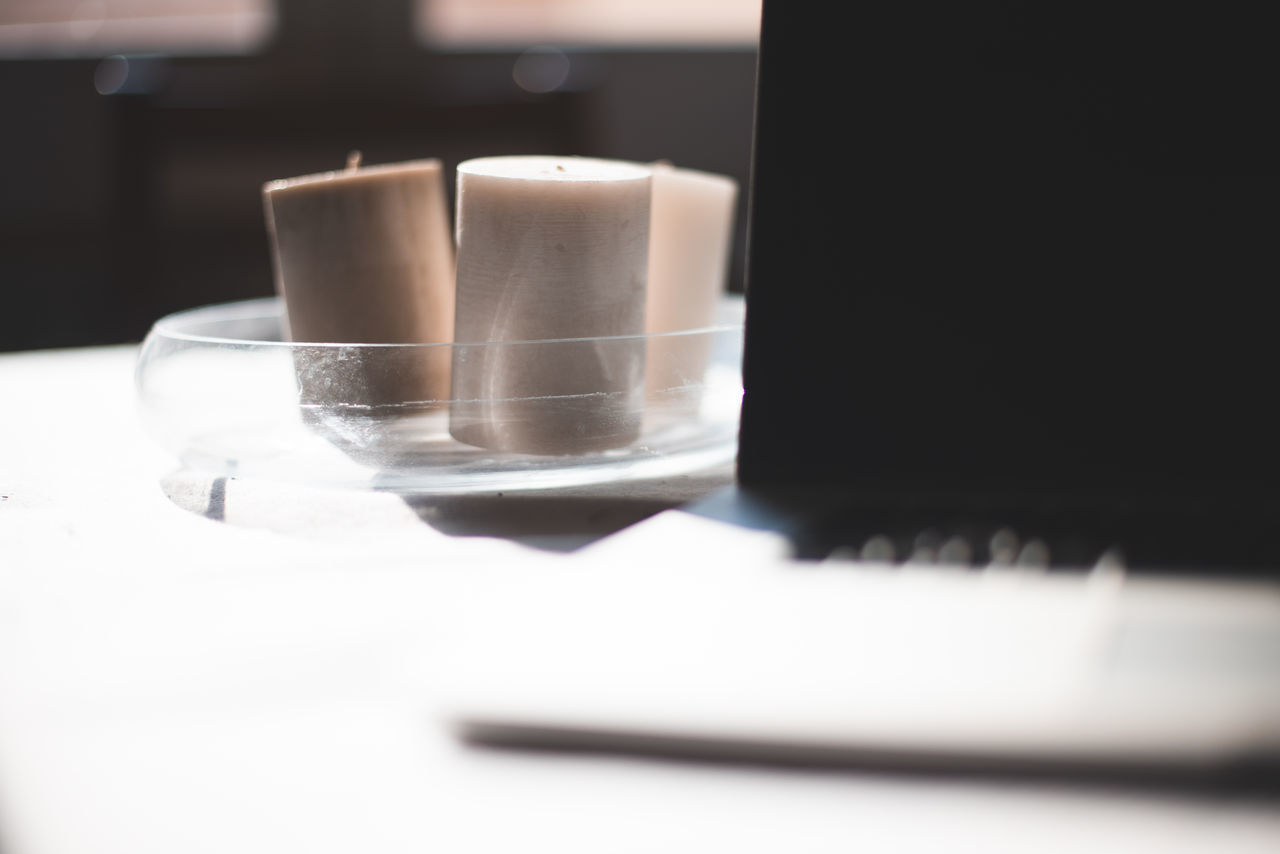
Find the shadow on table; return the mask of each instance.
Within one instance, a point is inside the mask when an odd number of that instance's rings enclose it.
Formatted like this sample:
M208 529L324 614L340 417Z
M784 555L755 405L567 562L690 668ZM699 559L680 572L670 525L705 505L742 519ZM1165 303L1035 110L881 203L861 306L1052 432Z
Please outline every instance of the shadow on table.
M464 727L459 736L470 748L483 751L609 757L678 765L769 770L777 773L848 774L871 778L949 782L971 785L1037 787L1122 794L1163 794L1226 804L1234 800L1253 801L1273 807L1280 803L1280 762L1269 756L1225 764L1217 768L1184 768L1143 765L1092 764L1066 759L1057 761L1016 756L1002 757L922 756L872 750L786 746L744 740L633 734L618 732L494 725Z
M572 552L663 511L694 502L731 483L734 477L732 464L693 474L646 480L625 481L567 488L494 492L461 495L399 494L400 499L428 524L440 532L452 536L500 537L546 551Z
M349 532L402 530L416 520L449 537L501 538L547 552L570 553L665 510L696 501L733 481L732 465L690 475L566 488L458 494L430 494L371 488L362 490L321 488L214 475L184 468L170 473L159 484L169 500L182 509L228 525L272 530L291 534L330 533L339 528Z
M571 552L681 503L653 498L624 496L566 496L538 492L534 493L501 493L470 496L442 496L400 495L401 499L426 523L442 533L458 537L499 537L546 551Z

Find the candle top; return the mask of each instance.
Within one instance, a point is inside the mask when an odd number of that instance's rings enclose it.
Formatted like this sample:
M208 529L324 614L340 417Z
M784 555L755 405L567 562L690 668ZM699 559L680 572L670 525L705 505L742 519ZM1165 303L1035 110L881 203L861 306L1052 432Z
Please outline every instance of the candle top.
M332 171L270 181L264 185L264 191L269 193L290 188L308 185L321 185L334 182L361 181L399 175L408 172L442 172L442 161L437 158L432 158L369 166L361 165L361 154L357 151L350 154L345 168Z
M670 161L660 160L650 164L656 182L671 179L678 180L694 186L702 186L707 187L709 192L714 188L722 193L736 193L739 183L732 177L720 174L674 166Z
M460 174L522 180L568 182L591 182L647 179L652 175L651 169L641 164L624 161L572 156L517 155L477 158L463 162L457 167Z

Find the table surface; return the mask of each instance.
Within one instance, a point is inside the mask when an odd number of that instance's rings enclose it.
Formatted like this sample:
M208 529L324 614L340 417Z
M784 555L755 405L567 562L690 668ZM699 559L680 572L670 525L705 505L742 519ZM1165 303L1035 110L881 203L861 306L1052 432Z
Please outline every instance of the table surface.
M144 436L133 411L133 346L0 355L0 850L13 854L336 851L937 851L1280 851L1280 803L1260 795L855 771L801 771L616 757L511 752L461 745L433 716L431 669L436 614L459 605L453 593L470 568L490 564L538 569L568 561L596 562L600 572L617 571L600 557L616 531L731 482L729 468L654 482L551 493L431 499L227 480L184 469ZM770 547L757 531L732 542L691 531L652 546L654 557L696 573L733 550Z

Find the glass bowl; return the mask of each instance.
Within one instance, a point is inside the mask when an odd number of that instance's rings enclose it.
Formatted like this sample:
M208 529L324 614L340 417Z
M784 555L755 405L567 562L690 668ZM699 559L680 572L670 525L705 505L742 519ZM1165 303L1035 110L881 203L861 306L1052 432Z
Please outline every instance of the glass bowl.
M656 335L508 342L436 344L311 344L283 341L283 306L277 297L186 310L156 321L144 342L136 369L137 400L145 429L184 465L219 475L262 478L316 485L449 493L560 487L684 474L731 462L735 456L741 399L743 298L728 294L719 301L715 326Z

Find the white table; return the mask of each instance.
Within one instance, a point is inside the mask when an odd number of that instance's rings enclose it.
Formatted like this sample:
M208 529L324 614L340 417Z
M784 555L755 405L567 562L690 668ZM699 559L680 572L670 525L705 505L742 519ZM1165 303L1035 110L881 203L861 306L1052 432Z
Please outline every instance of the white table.
M1280 850L1280 807L1276 799L876 773L788 771L640 759L504 752L462 746L434 720L432 697L433 614L458 605L451 592L469 568L488 563L517 564L532 572L554 562L594 559L574 547L728 481L728 470L618 490L516 499L524 503L409 501L384 493L333 492L215 479L181 469L144 437L132 413L132 347L0 355L0 848L9 854L193 854L197 852L688 851L1274 852ZM726 542L673 541L653 548L692 572L725 551Z

